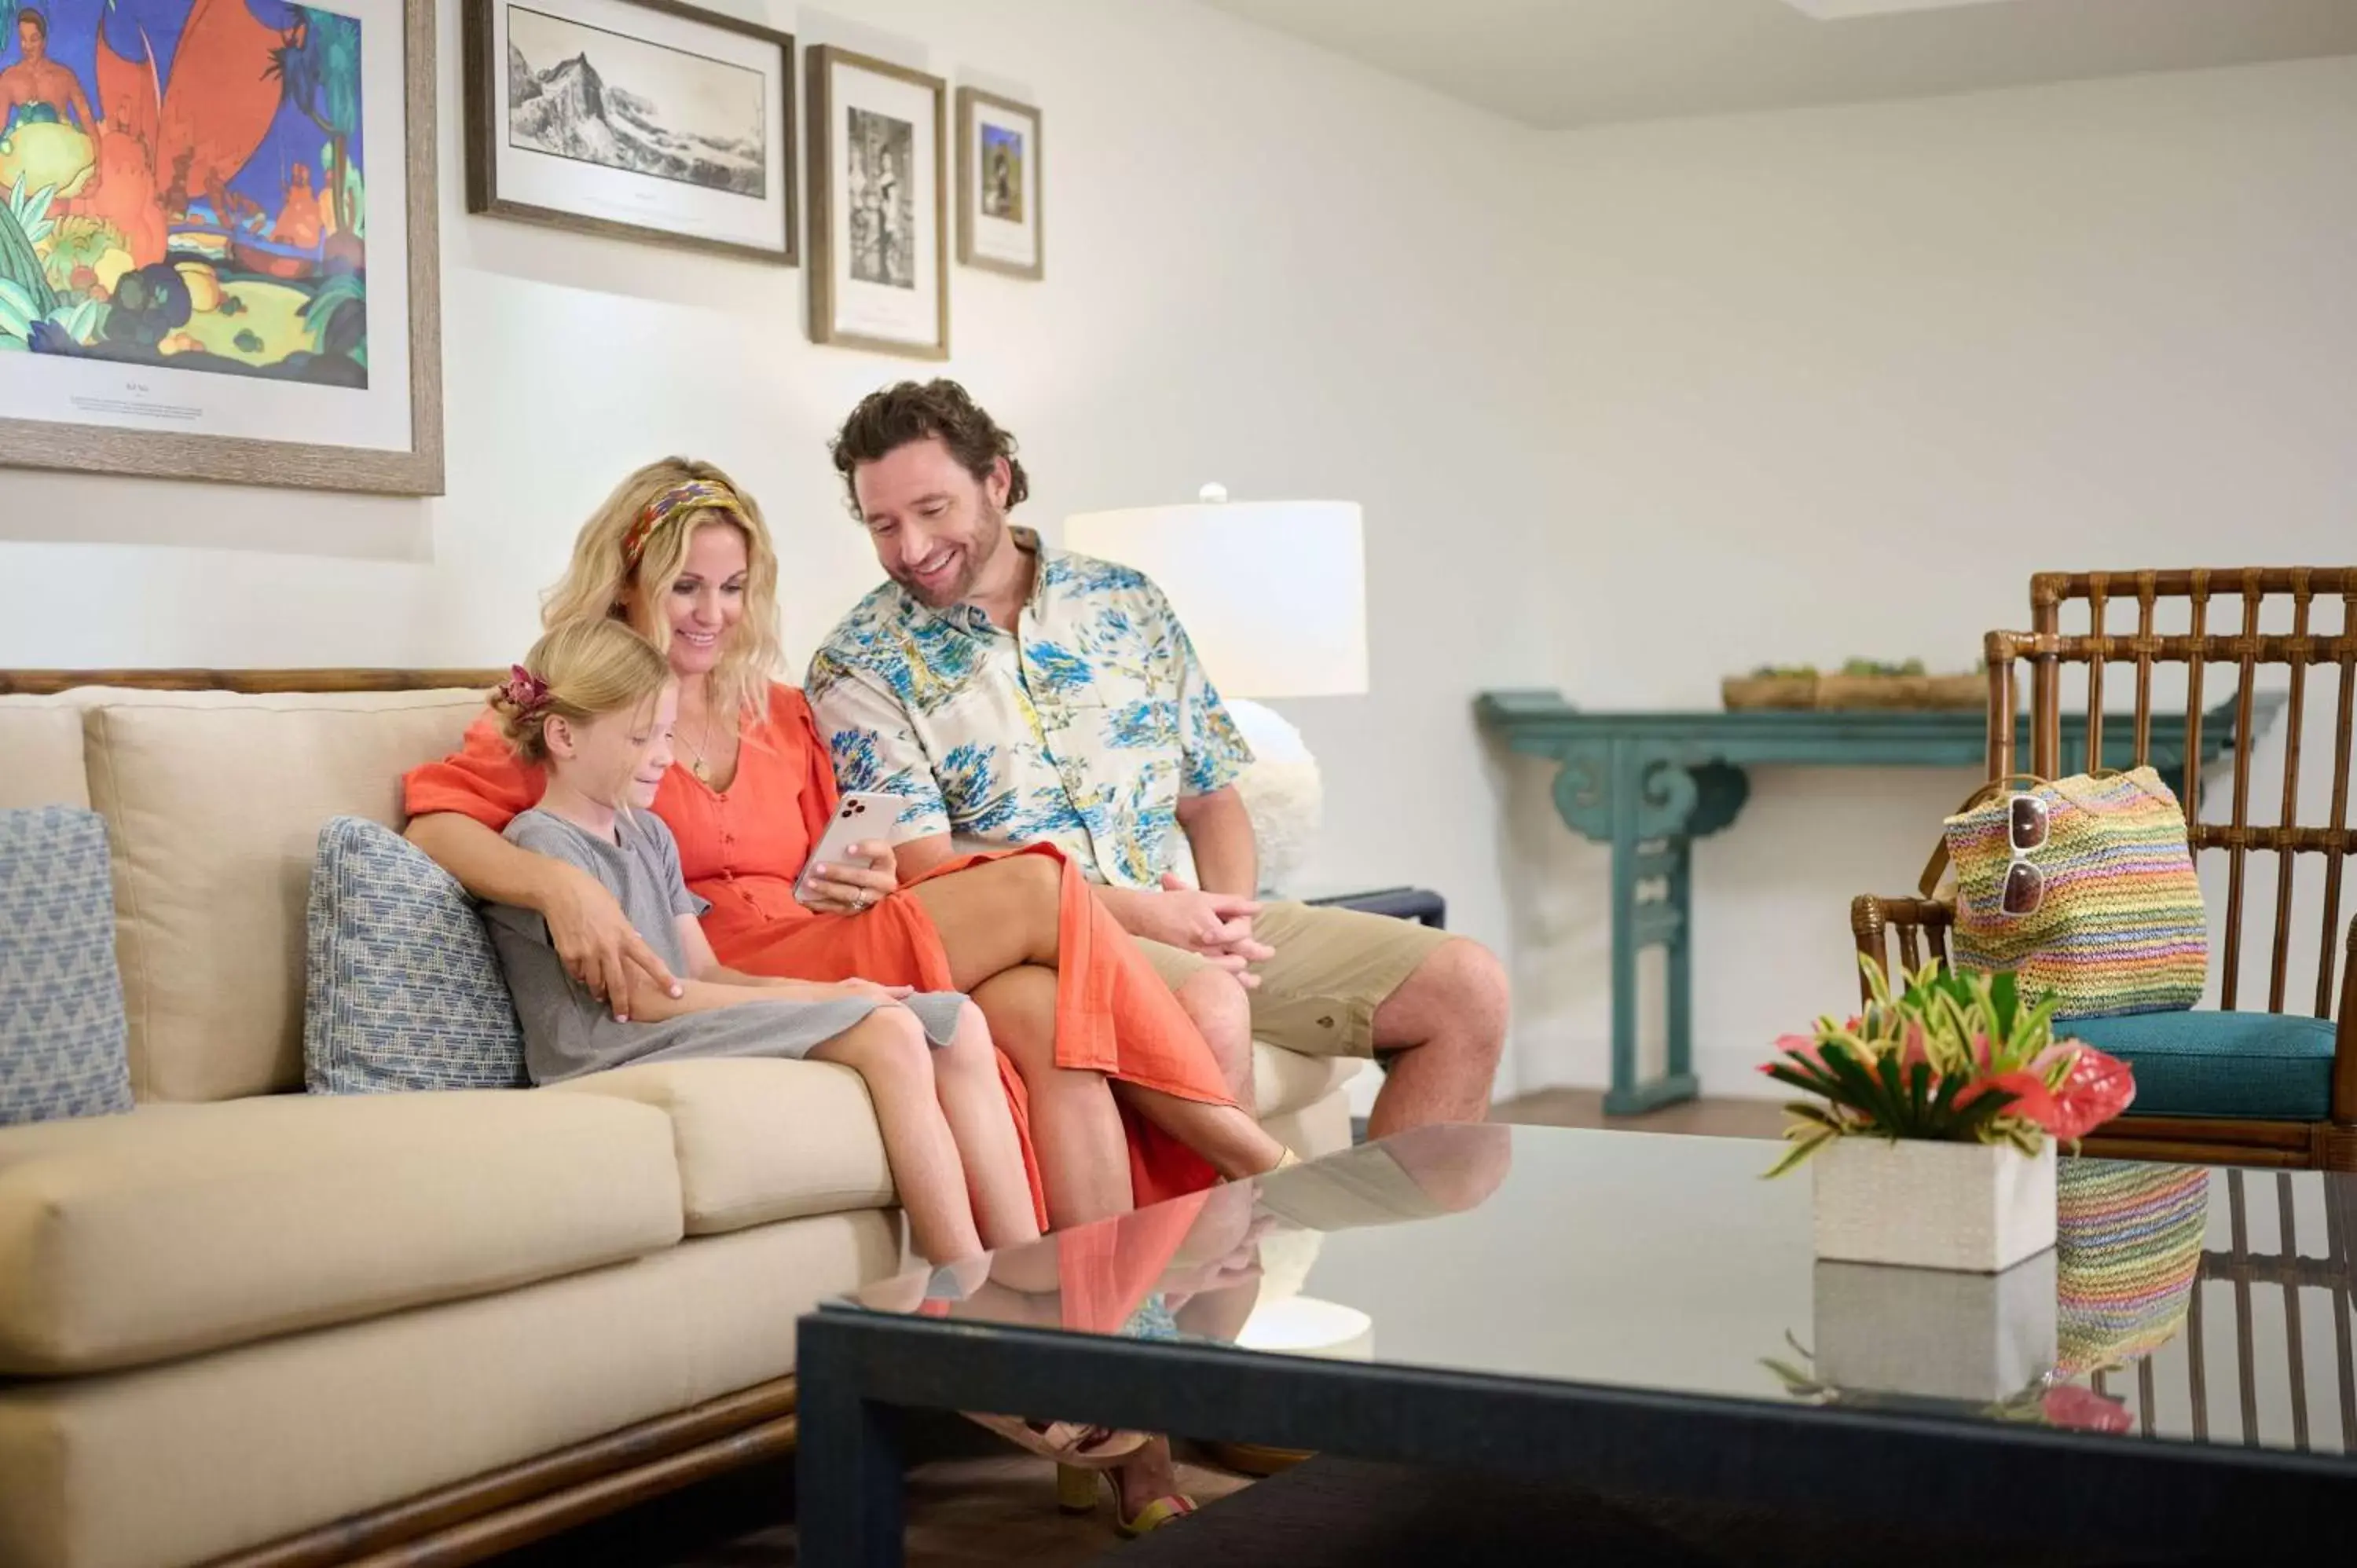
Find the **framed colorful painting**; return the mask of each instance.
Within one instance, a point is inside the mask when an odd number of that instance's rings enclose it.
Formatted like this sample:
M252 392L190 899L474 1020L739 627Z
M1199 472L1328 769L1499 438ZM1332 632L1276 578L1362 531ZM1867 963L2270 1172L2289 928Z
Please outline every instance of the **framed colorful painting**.
M721 252L784 265L797 262L792 36L671 0L466 0L467 188L468 210L592 233Z
M264 0L0 0L0 464L404 494L439 494L443 487L432 0L333 0L333 8Z
M946 85L943 80L830 46L806 50L810 129L810 334L813 340L933 360L947 358L949 326L945 129Z
M1033 280L1044 276L1041 173L1041 115L1039 110L970 87L957 91L959 222L958 258L962 263Z

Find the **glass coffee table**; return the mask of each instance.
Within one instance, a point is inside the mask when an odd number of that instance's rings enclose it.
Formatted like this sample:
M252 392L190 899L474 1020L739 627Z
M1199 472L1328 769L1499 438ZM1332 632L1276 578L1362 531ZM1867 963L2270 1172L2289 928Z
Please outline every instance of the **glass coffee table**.
M2336 1550L2357 1514L2357 1361L2352 1355L2352 1239L2357 1177L2065 1160L2057 1249L1994 1278L1813 1261L1808 1176L1761 1181L1778 1145L1758 1141L1493 1125L1422 1129L931 1273L884 1281L800 1320L799 1538L805 1563L900 1563L902 1473L896 1413L908 1408L1006 1412L1575 1485L1599 1492L1848 1513L1876 1524L2005 1532L2126 1556Z

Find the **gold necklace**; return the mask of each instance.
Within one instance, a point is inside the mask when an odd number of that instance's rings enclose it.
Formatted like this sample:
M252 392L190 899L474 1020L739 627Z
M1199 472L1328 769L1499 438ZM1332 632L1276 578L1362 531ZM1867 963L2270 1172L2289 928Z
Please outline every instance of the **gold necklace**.
M690 769L700 781L709 782L709 765L705 746L683 734L680 737L685 741L694 755ZM705 745L710 744L712 737L712 725L711 711L707 701L707 705L704 722L700 727Z

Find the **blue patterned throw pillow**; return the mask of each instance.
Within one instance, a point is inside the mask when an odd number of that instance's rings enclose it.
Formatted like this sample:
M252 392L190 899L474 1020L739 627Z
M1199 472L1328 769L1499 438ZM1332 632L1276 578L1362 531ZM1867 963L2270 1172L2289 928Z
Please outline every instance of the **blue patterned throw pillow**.
M308 892L305 1042L307 1082L313 1092L343 1093L515 1087L526 1083L521 1030L491 944L475 908L457 880L402 836L366 819L339 815L322 828Z
M0 1125L127 1112L132 1109L125 1016L118 968L107 836L102 818L84 808L51 807L0 811Z

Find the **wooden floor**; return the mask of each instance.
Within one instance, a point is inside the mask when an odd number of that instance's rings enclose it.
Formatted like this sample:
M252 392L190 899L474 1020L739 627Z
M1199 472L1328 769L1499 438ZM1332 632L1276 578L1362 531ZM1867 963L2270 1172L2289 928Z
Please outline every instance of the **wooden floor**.
M909 1477L908 1559L911 1568L981 1568L987 1564L1022 1563L1025 1568L1072 1568L1119 1545L1104 1506L1092 1517L1067 1517L1056 1511L1051 1468L1039 1460L1003 1453L986 1434L946 1420L930 1434L943 1455L913 1467ZM590 1563L605 1568L770 1568L795 1563L791 1465L788 1462L764 1465L692 1487L493 1561L499 1568L568 1568ZM1778 1106L1763 1101L1697 1101L1636 1118L1607 1118L1599 1090L1555 1089L1534 1092L1496 1106L1494 1119L1519 1123L1726 1136L1777 1136L1782 1121ZM1208 1503L1252 1483L1203 1464L1181 1463L1181 1482L1199 1502Z

